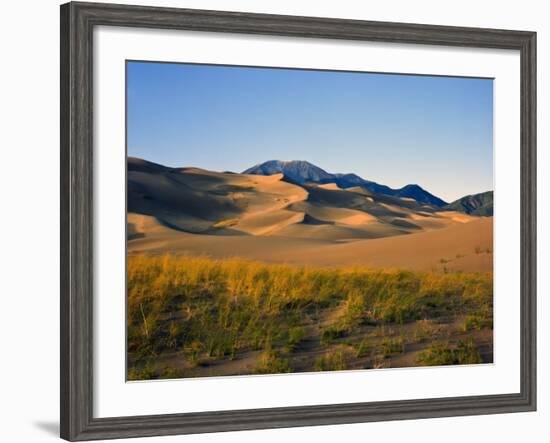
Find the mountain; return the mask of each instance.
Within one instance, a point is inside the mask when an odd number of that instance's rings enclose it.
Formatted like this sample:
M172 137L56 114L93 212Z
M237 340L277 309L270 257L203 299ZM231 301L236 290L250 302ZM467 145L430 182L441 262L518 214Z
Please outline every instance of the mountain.
M244 171L243 174L270 175L281 173L291 182L298 184L303 184L309 182L324 184L331 183L336 183L341 189L346 189L358 186L375 193L404 198L411 198L421 203L425 203L437 207L443 207L447 205L446 202L415 184L410 184L398 189L393 189L387 186L372 181L366 180L356 174L348 173L344 174L340 173L329 173L323 169L306 161L296 160L291 161L271 160L252 167Z
M252 167L244 171L243 174L268 175L273 175L278 173L282 173L292 181L299 184L302 184L306 182L321 182L327 179L331 179L333 175L318 167L306 161L294 160L296 161L270 160Z
M445 201L423 189L423 188L416 184L409 184L400 189L396 190L395 196L411 198L419 202L426 203L439 207L443 207L447 204Z
M466 213L466 214L484 216L493 216L493 191L486 191L488 192L465 196L445 206L445 209L453 210Z

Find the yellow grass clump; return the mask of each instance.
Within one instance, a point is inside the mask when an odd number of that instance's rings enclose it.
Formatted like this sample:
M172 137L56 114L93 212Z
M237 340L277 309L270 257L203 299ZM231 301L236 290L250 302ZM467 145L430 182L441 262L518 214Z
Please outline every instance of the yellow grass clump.
M477 324L489 324L492 317L492 273L445 273L371 269L358 267L320 268L263 263L239 259L216 260L205 257L171 256L143 256L128 256L128 304L127 315L129 366L129 379L138 379L163 377L151 369L161 353L176 351L185 356L189 367L197 367L209 360L234 358L240 350L263 351L261 365L254 372L265 373L274 368L281 372L293 371L281 354L295 351L304 337L303 317L331 309L337 314L318 339L328 343L366 324L403 323L430 320L475 313ZM317 365L317 369L340 368L345 365L325 359Z

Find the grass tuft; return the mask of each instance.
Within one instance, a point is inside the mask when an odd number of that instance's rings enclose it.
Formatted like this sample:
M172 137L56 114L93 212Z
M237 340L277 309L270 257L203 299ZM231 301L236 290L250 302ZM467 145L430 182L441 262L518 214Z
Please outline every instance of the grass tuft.
M327 371L344 370L346 369L346 365L344 353L340 351L332 353L328 353L318 358L315 363L315 369L318 371Z
M239 259L216 260L204 257L170 256L128 256L128 293L127 326L129 379L146 379L185 375L185 368L195 368L221 360L238 359L243 353L262 350L262 361L257 371L283 372L291 369L290 362L304 339L328 346L367 328L380 332L380 340L389 339L383 346L385 355L401 352L405 343L391 336L385 326L417 322L417 342L430 338L440 321L467 314L464 329L492 328L492 273L456 273L414 272L395 270L375 270L361 267L315 268L277 264L267 264ZM176 354L183 373L165 368L160 359L165 353ZM321 329L314 337L306 337L305 325L318 321ZM318 363L322 367L340 367L338 363L325 357ZM465 361L466 357L453 351L447 359ZM437 351L433 350L424 360L437 360ZM365 355L367 349L365 344L357 355Z
M280 354L274 351L267 351L262 353L259 360L259 363L256 367L253 372L256 374L263 374L286 373L291 372L291 368L288 359L281 358Z
M420 353L417 358L417 362L423 365L430 366L450 365L461 364L475 364L482 363L482 360L478 350L473 341L469 340L467 341L459 341L457 345L452 345L440 343L434 343L426 350Z

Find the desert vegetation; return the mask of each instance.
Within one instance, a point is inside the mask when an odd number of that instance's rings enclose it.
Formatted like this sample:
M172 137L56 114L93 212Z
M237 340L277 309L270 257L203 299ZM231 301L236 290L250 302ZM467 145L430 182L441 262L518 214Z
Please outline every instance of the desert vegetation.
M128 380L226 375L257 374L455 364L472 364L492 361L492 335L493 301L492 273L430 272L377 269L355 266L327 268L265 263L236 258L219 260L206 257L130 255L128 259L128 307L127 312Z

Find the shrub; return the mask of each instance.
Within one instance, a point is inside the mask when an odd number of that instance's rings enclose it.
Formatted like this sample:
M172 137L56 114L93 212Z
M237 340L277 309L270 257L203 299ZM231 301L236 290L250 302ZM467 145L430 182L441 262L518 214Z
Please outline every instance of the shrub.
M465 364L475 364L482 363L482 359L477 348L471 339L465 342L461 341L460 340L456 346L447 345L440 343L434 343L427 349L419 354L416 361L422 365L431 366Z
M322 331L320 341L322 345L329 345L337 339L346 336L346 330L340 327L336 326L330 326Z
M156 374L151 365L148 364L140 368L135 366L129 369L128 374L128 380L131 381L148 380L156 378Z
M345 370L346 368L345 358L343 352L339 351L332 353L328 353L318 358L315 363L315 369L318 371L324 371Z
M437 335L440 331L439 325L432 320L426 319L421 320L416 320L412 338L414 342L418 343L428 339L434 340Z
M288 332L288 336L286 346L288 351L290 352L294 351L296 347L302 340L305 334L304 328L300 327L291 327Z
M360 358L364 357L368 354L370 350L368 345L366 341L362 340L358 345L354 346L356 351L356 358Z
M255 368L253 372L256 374L263 374L286 373L291 372L291 368L288 360L280 357L279 353L272 351L264 351L260 356L259 363Z
M180 378L184 376L184 371L180 369L175 368L165 367L162 371L159 377L161 379L173 379Z
M462 327L463 332L467 332L472 330L491 329L493 328L493 320L492 315L488 318L484 315L476 313L477 314L471 314L467 316Z
M388 358L395 353L401 353L405 351L404 341L402 337L396 338L388 338L383 340L381 344L382 352L384 358Z

